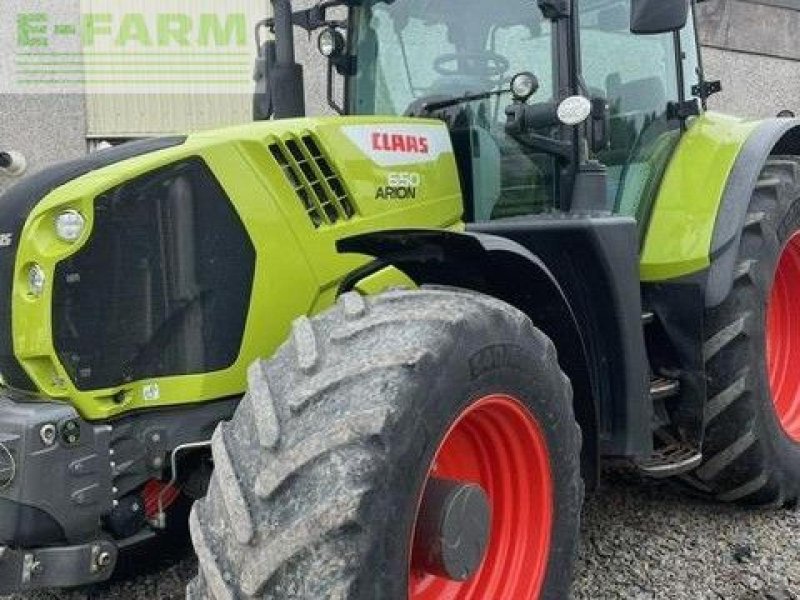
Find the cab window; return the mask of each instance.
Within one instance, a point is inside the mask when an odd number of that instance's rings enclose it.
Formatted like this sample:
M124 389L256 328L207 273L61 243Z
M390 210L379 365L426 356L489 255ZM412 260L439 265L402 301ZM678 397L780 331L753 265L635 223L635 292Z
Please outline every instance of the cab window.
M637 35L630 32L631 0L579 0L579 10L582 77L591 95L605 97L610 107L611 126L609 147L593 156L608 167L608 204L617 213L643 219L656 192L680 133L680 122L668 119L668 104L679 100L675 42L673 34Z

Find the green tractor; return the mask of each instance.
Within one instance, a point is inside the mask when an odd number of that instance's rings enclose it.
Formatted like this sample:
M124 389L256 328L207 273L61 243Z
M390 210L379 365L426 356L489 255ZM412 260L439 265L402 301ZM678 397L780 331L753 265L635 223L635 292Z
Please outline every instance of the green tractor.
M706 112L706 100L720 85L704 78L689 0L332 0L294 11L287 0L275 0L256 67L255 123L221 131L131 143L33 175L5 194L0 203L0 347L0 593L105 581L132 548L169 535L170 525L188 520L201 571L188 588L189 598L482 600L568 597L584 489L596 487L603 459L628 459L649 476L668 477L716 501L781 506L798 501L800 482L800 120L747 121ZM315 31L328 68L328 101L341 116L305 119L303 71L295 60L295 30Z

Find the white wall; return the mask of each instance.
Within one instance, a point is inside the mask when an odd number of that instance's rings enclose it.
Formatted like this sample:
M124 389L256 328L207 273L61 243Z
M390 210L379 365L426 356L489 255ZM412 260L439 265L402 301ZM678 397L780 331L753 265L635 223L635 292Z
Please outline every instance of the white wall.
M86 134L85 101L83 95L17 94L13 95L0 93L0 150L14 150L24 153L30 165L29 172L33 172L55 162L80 156L86 153ZM11 76L15 55L10 51L16 39L15 19L1 17L0 22L0 78ZM80 0L62 0L52 15L54 19L66 20L78 11ZM2 10L4 14L15 14L20 10L30 12L33 5L29 0L3 0ZM15 182L0 174L0 193Z
M767 117L774 116L781 110L790 109L800 116L800 10L766 5L744 0L709 0L699 6L700 35L704 48L707 77L711 79L722 79L723 92L711 100L711 107L743 116Z

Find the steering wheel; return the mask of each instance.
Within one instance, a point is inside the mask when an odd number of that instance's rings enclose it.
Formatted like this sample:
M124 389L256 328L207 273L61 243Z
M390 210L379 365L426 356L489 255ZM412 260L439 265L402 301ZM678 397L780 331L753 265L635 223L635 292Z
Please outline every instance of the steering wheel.
M504 56L492 51L478 52L450 53L439 56L435 59L433 67L438 74L445 76L451 76L469 74L478 74L483 76L494 77L504 74L510 67L510 61ZM461 63L465 63L468 67L467 71L461 68ZM456 63L451 67L446 67L451 63Z

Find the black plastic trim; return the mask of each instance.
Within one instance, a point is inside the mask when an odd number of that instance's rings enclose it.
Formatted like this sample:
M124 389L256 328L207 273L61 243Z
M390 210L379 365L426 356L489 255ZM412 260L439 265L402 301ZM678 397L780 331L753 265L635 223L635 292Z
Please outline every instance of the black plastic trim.
M599 217L564 215L553 215L499 221L469 226L470 230L500 235L519 243L543 261L562 289L575 316L587 353L592 391L598 405L601 453L607 456L649 456L652 450L652 404L649 400L649 367L643 334L638 255L639 241L636 220L626 217Z
M654 313L656 324L649 328L651 339L650 352L654 373L665 368L676 371L675 377L680 381L680 402L664 403L671 422L671 428L682 437L679 441L696 448L703 448L705 409L707 402L707 381L703 351L705 326L704 280L701 274L665 282L643 284L642 288L646 309Z
M6 498L0 497L0 513L3 517L0 521L0 538L4 541L13 540L14 544L20 547L33 547L66 543L64 528L55 518L40 507L31 506Z

